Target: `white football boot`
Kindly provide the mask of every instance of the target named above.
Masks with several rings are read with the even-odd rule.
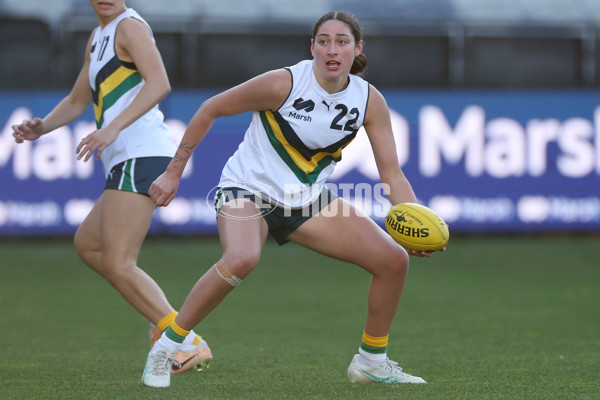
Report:
[[[175,358],[179,363],[175,362],[172,367],[171,373],[181,373],[189,371],[203,371],[209,367],[213,357],[207,342],[200,337],[201,341],[196,344],[182,344],[179,351],[176,353]],[[151,349],[160,338],[163,333],[159,329],[152,327],[150,331]]]
[[[373,367],[365,366],[359,363],[359,354],[356,354],[353,358],[347,372],[350,382],[355,383],[428,383],[420,377],[413,376],[402,371],[402,368],[398,367],[398,363],[388,359],[383,363]]]
[[[175,358],[177,351],[175,350],[170,350],[158,342],[157,341],[148,355],[145,367],[143,372],[142,381],[144,385],[152,387],[169,387],[172,365],[179,362]]]

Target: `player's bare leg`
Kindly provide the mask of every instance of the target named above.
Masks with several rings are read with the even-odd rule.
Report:
[[[289,235],[289,239],[308,248],[330,257],[355,264],[360,266],[372,275],[368,299],[368,310],[365,330],[374,336],[384,336],[388,334],[402,293],[409,266],[408,253],[400,246],[370,218],[360,213],[345,200],[337,198],[318,215],[310,219]]]
[[[243,280],[254,268],[258,264],[265,241],[268,234],[268,227],[256,204],[247,199],[237,199],[224,204],[218,217],[218,224],[220,240],[223,250],[222,260],[233,276]],[[187,297],[176,319],[178,325],[188,330],[193,328],[233,290],[234,286],[226,281],[218,273],[214,266],[206,272],[198,281]]]
[[[74,240],[76,250],[83,261],[115,287],[128,302],[151,322],[155,324],[162,318],[173,310],[162,290],[154,280],[137,266],[138,255],[148,230],[156,206],[149,197],[135,193],[106,189],[89,214],[76,232]]]
[[[222,208],[218,218],[219,233],[223,250],[223,257],[214,264],[197,282],[185,300],[176,319],[171,326],[156,343],[147,358],[142,380],[145,385],[156,387],[168,387],[170,383],[170,378],[167,371],[171,366],[175,359],[174,355],[181,346],[181,338],[207,315],[252,271],[259,261],[263,246],[268,233],[268,228],[257,207],[254,203],[246,199],[237,199],[226,203]]]
[[[368,310],[363,339],[359,351],[353,358],[347,372],[350,382],[411,383],[426,383],[423,379],[403,372],[397,363],[387,358],[387,348],[388,334],[402,293],[408,270],[408,253],[369,218],[361,214],[343,199],[338,198],[316,216],[306,222],[290,235],[289,239],[327,256],[356,264],[372,274],[368,298]],[[366,346],[371,350],[378,350],[371,354],[365,351],[362,345],[371,340],[375,346],[382,346],[377,348]]]

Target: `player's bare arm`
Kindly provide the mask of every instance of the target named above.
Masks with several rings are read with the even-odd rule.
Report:
[[[371,85],[370,88],[370,94],[364,126],[370,141],[382,183],[389,185],[390,192],[388,197],[392,204],[397,204],[403,202],[416,202],[416,196],[410,184],[399,165],[395,142],[389,113],[389,109],[383,95]]]
[[[119,25],[115,40],[115,51],[120,60],[133,63],[146,83],[131,104],[107,126],[85,137],[77,148],[78,158],[87,161],[93,153],[98,149],[96,159],[99,159],[104,149],[114,142],[120,132],[146,113],[168,94],[171,89],[161,56],[152,39],[151,33],[144,23],[133,18],[126,18]]]
[[[370,141],[382,183],[387,184],[390,191],[388,195],[390,202],[394,205],[401,203],[417,203],[416,196],[408,180],[399,165],[394,137],[389,114],[389,109],[383,95],[371,85],[370,88],[370,94],[364,126]],[[409,254],[419,257],[430,257],[433,253],[424,251],[408,250]]]
[[[246,112],[268,110],[275,110],[282,105],[291,89],[291,77],[288,71],[280,69],[265,73],[230,89],[207,100],[202,104],[190,122],[183,136],[175,157],[167,170],[176,173],[177,177],[182,175],[185,164],[198,144],[202,141],[216,120],[221,117],[238,115]]]
[[[230,89],[207,100],[200,106],[190,122],[179,145],[175,155],[164,173],[154,181],[149,191],[150,196],[157,206],[167,206],[175,196],[184,169],[194,150],[204,138],[216,120],[221,117],[238,115],[246,112],[278,109],[285,101],[291,89],[291,76],[289,72],[282,69],[267,72]]]
[[[92,37],[91,35],[87,44],[83,66],[70,93],[55,106],[53,110],[42,119],[38,118],[31,120],[24,121],[18,125],[13,125],[13,136],[17,143],[21,143],[25,140],[35,140],[44,134],[48,133],[77,119],[87,108],[92,100],[89,84],[88,72],[89,68],[89,52]]]
[[[120,22],[115,38],[116,54],[122,61],[134,63],[137,69],[146,83],[131,105],[122,112],[112,123],[116,129],[122,130],[128,126],[151,109],[170,93],[171,88],[165,68],[159,51],[152,39],[151,32],[143,22],[133,18],[127,18]]]

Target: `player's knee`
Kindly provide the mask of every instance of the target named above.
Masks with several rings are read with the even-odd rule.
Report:
[[[404,280],[408,274],[409,264],[409,257],[407,252],[401,247],[396,245],[391,247],[388,251],[386,257],[381,261],[384,268],[384,273],[389,279],[400,280]]]
[[[85,251],[85,242],[83,239],[82,235],[79,230],[77,230],[74,236],[73,241],[74,246],[76,251],[80,257],[81,258],[83,258],[82,255]]]
[[[244,251],[246,252],[240,252],[233,254],[224,255],[223,260],[225,260],[228,267],[232,274],[243,279],[246,276],[255,268],[258,263],[260,259],[260,252]]]
[[[391,272],[395,278],[404,280],[408,273],[409,265],[408,256],[405,252],[403,257],[394,261],[391,265]]]
[[[120,280],[121,276],[121,270],[115,267],[115,263],[106,257],[102,257],[98,267],[97,272],[101,274],[104,278],[110,282],[116,282]]]
[[[137,271],[137,260],[133,258],[117,252],[109,251],[104,249],[98,252],[96,259],[97,266],[90,266],[93,268],[106,279],[110,282],[127,281],[135,279]]]
[[[77,253],[81,260],[89,266],[94,267],[92,262],[94,250],[90,243],[90,241],[78,229],[74,236],[73,241],[74,247]]]
[[[135,265],[129,265],[130,263],[123,262],[107,259],[103,257],[103,259],[97,271],[99,273],[109,282],[114,284],[115,283],[130,281],[132,277],[135,276],[131,274],[134,272],[132,267],[135,267]]]
[[[102,277],[112,284],[114,283],[121,282],[122,280],[122,274],[120,270],[116,269],[106,268],[106,265],[103,265],[98,271]]]

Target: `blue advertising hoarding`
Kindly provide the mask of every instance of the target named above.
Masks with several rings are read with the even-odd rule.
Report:
[[[453,233],[500,232],[600,232],[600,91],[402,91],[382,90],[390,108],[399,161],[421,203],[432,208],[445,218]],[[80,139],[96,129],[90,109],[79,120],[32,143],[15,144],[11,135],[11,125],[34,116],[44,117],[66,92],[0,92],[0,236],[39,236],[72,234],[103,190],[104,172],[100,162],[76,161],[75,150]],[[241,141],[251,114],[220,119],[196,151],[184,175],[177,197],[169,207],[159,209],[151,226],[151,234],[216,234],[216,223],[211,201],[222,167]],[[366,134],[361,133],[345,150],[331,180],[331,188],[381,223],[389,205],[385,199]],[[176,91],[160,104],[177,143],[200,103],[215,92],[206,91]]]

